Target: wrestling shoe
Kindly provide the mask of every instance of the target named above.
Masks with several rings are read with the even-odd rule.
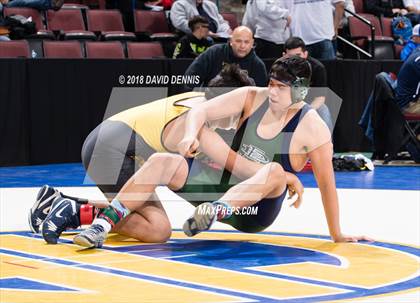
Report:
[[[79,211],[80,213],[80,205],[73,200],[66,198],[62,198],[60,197],[55,199],[51,207],[51,210],[46,218],[42,224],[42,235],[45,241],[50,244],[56,244],[58,239],[63,231],[69,228],[73,228],[74,229],[80,226]]]
[[[33,233],[39,233],[40,226],[47,216],[51,208],[52,203],[56,198],[61,196],[59,191],[48,185],[42,186],[37,195],[36,200],[33,206],[30,210],[28,216],[28,221],[30,228]]]
[[[73,242],[78,245],[89,248],[98,248],[102,247],[103,243],[106,239],[107,233],[103,227],[98,224],[94,224],[74,237]]]
[[[217,217],[216,206],[211,203],[207,202],[199,205],[195,210],[193,216],[186,220],[183,226],[183,231],[187,236],[191,237],[203,231],[210,229],[211,225],[216,221]]]

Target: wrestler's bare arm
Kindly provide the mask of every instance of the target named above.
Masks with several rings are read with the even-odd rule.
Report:
[[[221,136],[215,132],[211,130],[204,126],[199,136],[200,144],[200,150],[208,156],[215,162],[221,166],[225,168],[231,172],[236,176],[241,179],[246,179],[254,175],[263,165],[259,163],[249,160],[241,156],[231,149]]]
[[[333,148],[331,141],[321,146],[309,153],[309,158],[310,156],[313,171],[319,188],[321,193],[322,200],[330,234],[333,240],[335,241],[339,239],[341,235],[339,213],[338,198],[335,183],[335,178],[332,163]]]
[[[322,120],[321,120],[314,110],[308,113],[307,120],[302,122],[302,128],[306,133],[299,139],[306,138],[308,145],[304,147],[308,151],[308,156],[311,161],[312,167],[321,195],[330,235],[335,242],[356,242],[359,240],[373,240],[364,236],[347,236],[342,234],[340,224],[339,202],[336,188],[335,177],[332,163],[333,151],[333,145],[331,142],[328,128]]]
[[[186,120],[184,138],[177,147],[180,154],[189,157],[193,156],[193,152],[198,148],[199,143],[197,139],[198,133],[206,122],[218,120],[240,114],[244,109],[248,94],[250,90],[263,90],[260,88],[246,87],[242,87],[214,98],[195,107],[188,112]]]

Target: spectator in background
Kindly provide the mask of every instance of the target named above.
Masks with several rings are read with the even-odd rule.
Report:
[[[33,8],[39,10],[50,10],[48,9],[58,10],[61,8],[64,3],[64,0],[9,0],[9,2],[4,6],[11,7],[24,7]]]
[[[251,78],[254,80],[257,86],[267,86],[267,74],[265,65],[261,59],[256,55],[253,49],[254,40],[253,37],[252,32],[248,27],[242,26],[238,26],[233,32],[229,42],[222,44],[218,44],[211,47],[194,60],[185,73],[185,75],[199,75],[199,84],[196,86],[207,86],[208,82],[216,76],[222,69],[224,63],[234,63],[239,64],[240,68],[246,70]],[[192,89],[191,85],[189,88]]]
[[[325,66],[318,60],[310,56],[307,50],[306,46],[304,42],[301,38],[297,37],[291,37],[285,41],[283,56],[284,55],[289,57],[295,55],[307,60],[311,65],[312,70],[312,74],[310,86],[313,87],[327,87],[327,75]]]
[[[420,49],[418,46],[411,54],[402,66],[398,74],[397,79],[397,86],[395,90],[395,99],[397,104],[403,112],[408,113],[420,114]]]
[[[416,14],[420,14],[420,0],[403,0],[404,5],[408,12],[411,13]]]
[[[199,15],[207,19],[209,23],[209,35],[214,38],[219,38],[217,37],[225,38],[229,37],[232,31],[228,23],[219,13],[216,4],[209,0],[178,0],[173,3],[170,13],[170,18],[173,26],[177,29],[185,33],[192,33],[188,26],[189,21],[193,16]]]
[[[407,16],[411,21],[413,26],[420,23],[420,0],[403,0],[404,5],[406,9],[408,12]]]
[[[200,16],[195,16],[187,23],[192,33],[191,34],[187,34],[180,39],[175,48],[173,56],[174,59],[179,58],[195,58],[202,53],[209,47],[213,44],[209,38],[208,40],[209,28],[209,22],[204,17]]]
[[[402,132],[403,125],[402,118],[397,118],[401,115],[395,113],[396,109],[395,106],[390,106],[389,101],[394,102],[399,108],[401,112],[412,114],[420,114],[420,48],[416,48],[401,67],[397,77],[391,73],[382,72],[376,75],[375,80],[374,88],[369,98],[361,118],[359,124],[364,130],[366,135],[374,144],[374,154],[372,158],[376,158],[383,159],[386,153],[391,154],[396,153],[400,150],[403,139]],[[406,147],[415,160],[418,155],[418,150],[411,144],[407,144]]]
[[[291,37],[285,42],[283,56],[289,57],[295,55],[307,60],[311,64],[312,73],[310,87],[314,87],[318,88],[316,92],[310,94],[314,98],[310,105],[319,112],[318,113],[327,125],[331,132],[333,131],[333,125],[331,116],[330,112],[325,104],[325,89],[327,86],[327,74],[325,66],[321,62],[314,58],[310,56],[307,50],[304,42],[301,38],[297,37]]]
[[[419,13],[420,1],[418,0],[365,0],[365,11],[369,13],[373,14],[377,16],[392,17],[398,14],[405,16],[410,19],[413,26],[420,22],[420,15]]]
[[[291,26],[293,36],[297,36],[302,38],[310,55],[315,58],[322,60],[332,60],[336,58],[332,40],[333,40],[337,33],[338,28],[343,16],[344,10],[344,0],[328,0],[308,1],[294,0],[294,3],[292,11],[292,21]],[[333,5],[335,8],[335,14],[333,14]]]
[[[420,46],[420,24],[417,24],[417,25],[413,27],[412,36],[401,52],[400,56],[401,60],[405,61],[411,54],[414,50]]]
[[[277,58],[278,54],[282,53],[284,44],[287,38],[290,37],[290,33],[289,26],[291,22],[290,11],[294,0],[249,0],[246,6],[246,10],[242,21],[242,25],[248,26],[254,33],[256,45],[255,50],[256,54],[261,58]]]

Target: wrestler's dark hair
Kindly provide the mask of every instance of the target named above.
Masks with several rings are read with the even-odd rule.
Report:
[[[291,99],[292,103],[303,101],[307,95],[309,90],[311,74],[312,74],[311,67],[310,63],[305,59],[298,56],[293,56],[291,57],[283,57],[275,61],[271,67],[269,74],[269,79],[275,79],[291,87]]]
[[[209,81],[205,94],[207,100],[228,92],[232,90],[233,87],[251,86],[255,86],[255,81],[249,76],[247,71],[240,68],[238,64],[233,63],[229,64],[225,63],[220,73],[215,77]]]
[[[309,84],[311,77],[312,72],[310,63],[307,60],[295,55],[290,57],[283,57],[275,61],[271,67],[269,74],[269,78],[273,78],[278,80],[282,82],[288,83],[289,85],[293,84],[296,80],[303,79]]]

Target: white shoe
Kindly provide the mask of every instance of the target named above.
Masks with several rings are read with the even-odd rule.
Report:
[[[191,237],[203,231],[209,230],[212,225],[217,219],[216,208],[212,203],[208,202],[201,204],[195,209],[194,214],[190,218],[186,220],[183,226],[183,231],[187,236]]]
[[[101,225],[97,224],[93,224],[87,229],[83,231],[79,234],[74,237],[73,242],[78,245],[89,248],[98,248],[102,247],[103,243],[107,237],[107,233]]]

